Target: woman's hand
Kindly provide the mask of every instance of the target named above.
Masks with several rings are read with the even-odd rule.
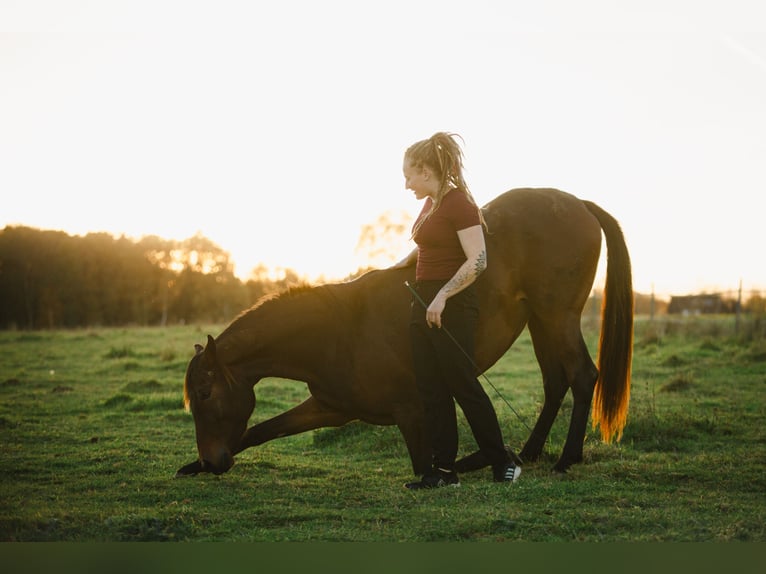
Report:
[[[390,269],[394,269],[405,268],[410,266],[416,263],[418,252],[416,248],[407,255],[400,261],[391,266]]]
[[[426,321],[430,328],[431,327],[435,326],[440,329],[442,325],[441,316],[446,305],[447,296],[442,293],[442,291],[439,291],[427,308],[426,313]]]

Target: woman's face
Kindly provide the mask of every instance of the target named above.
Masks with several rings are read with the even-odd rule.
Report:
[[[413,191],[417,199],[423,199],[428,196],[435,198],[439,189],[439,183],[431,170],[427,166],[420,167],[416,167],[405,157],[403,168],[403,172],[405,180],[405,188]]]

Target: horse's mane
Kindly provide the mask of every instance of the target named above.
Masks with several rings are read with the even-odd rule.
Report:
[[[245,315],[268,304],[278,301],[293,298],[305,293],[315,290],[318,286],[305,283],[301,284],[289,286],[281,291],[267,294],[259,298],[254,305],[240,313],[240,316]]]
[[[345,287],[355,284],[361,288],[360,282],[368,287],[371,281],[376,282],[376,278],[382,276],[387,270],[373,269],[358,276],[345,281],[315,285],[304,283],[290,286],[278,292],[266,294],[261,297],[250,307],[244,310],[236,316],[222,334],[228,332],[248,329],[258,322],[262,313],[274,307],[278,309],[280,305],[308,296],[315,297],[321,301],[324,307],[337,317],[349,312],[353,314],[356,297],[349,298],[348,294],[357,290],[347,291]]]
[[[264,295],[257,300],[255,304],[239,313],[225,330],[226,331],[248,328],[251,321],[256,321],[259,314],[270,307],[280,305],[305,295],[322,294],[328,292],[331,285],[312,285],[303,283],[298,285],[290,286],[281,291]]]

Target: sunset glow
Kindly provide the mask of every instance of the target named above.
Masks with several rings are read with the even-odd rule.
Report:
[[[556,187],[597,203],[620,220],[633,259],[635,290],[665,295],[702,290],[766,289],[762,198],[766,190],[766,65],[765,4],[754,1],[711,2],[651,0],[637,4],[553,1],[409,2],[363,3],[347,1],[272,3],[236,1],[219,4],[158,0],[127,3],[37,0],[0,4],[0,78],[0,187],[3,199],[0,224],[63,230],[73,235],[99,231],[139,238],[145,234],[180,240],[200,233],[231,254],[238,275],[246,279],[255,268],[277,275],[287,268],[309,278],[340,279],[371,263],[382,267],[405,255],[414,245],[389,233],[372,263],[373,245],[359,249],[362,234],[387,213],[411,222],[422,206],[404,188],[400,163],[406,146],[439,130],[461,133],[465,141],[466,176],[480,204],[514,187]]]

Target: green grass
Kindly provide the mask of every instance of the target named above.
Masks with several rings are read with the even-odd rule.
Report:
[[[397,429],[357,423],[281,439],[243,452],[227,475],[174,479],[175,470],[196,457],[193,420],[182,408],[182,378],[195,343],[221,331],[221,326],[0,333],[0,541],[761,541],[766,541],[765,417],[766,343],[760,336],[734,334],[725,319],[702,321],[692,318],[682,321],[645,321],[637,323],[630,416],[621,444],[605,445],[592,430],[586,438],[585,461],[563,476],[550,473],[565,440],[571,403],[567,397],[541,461],[525,465],[521,480],[512,486],[492,483],[489,469],[461,476],[462,488],[412,493],[401,487],[411,476],[410,462]],[[494,400],[507,442],[519,451],[542,403],[542,386],[527,333],[487,375],[524,420],[519,420],[491,388],[486,389]],[[255,387],[258,400],[253,423],[279,413],[306,398],[304,384],[269,378]],[[466,453],[474,450],[470,431],[461,417],[461,446]],[[599,333],[588,327],[586,340],[593,351]]]

